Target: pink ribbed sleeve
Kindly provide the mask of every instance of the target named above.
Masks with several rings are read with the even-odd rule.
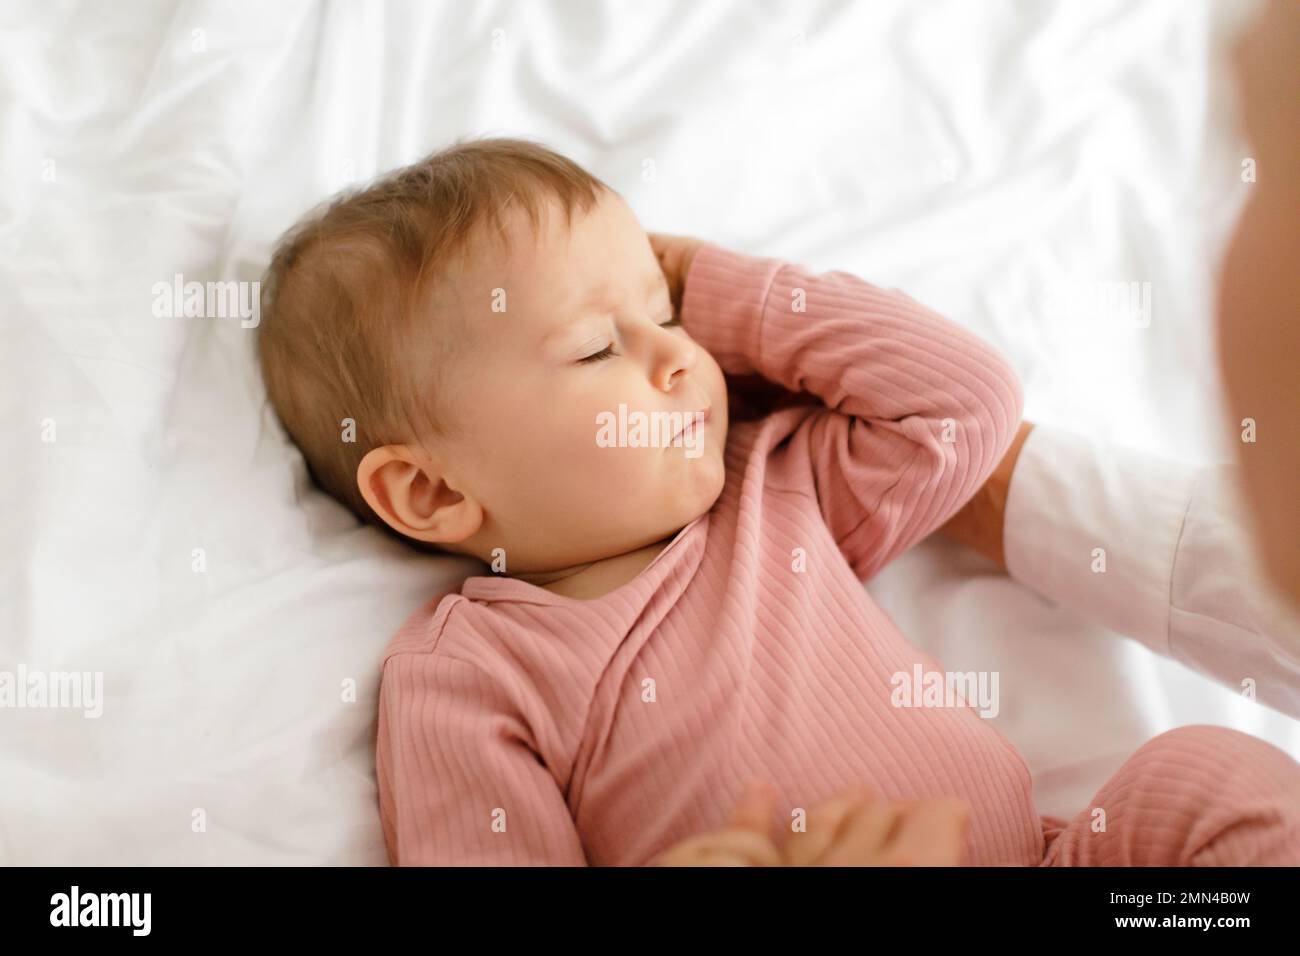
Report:
[[[384,665],[377,745],[377,769],[385,839],[393,865],[518,865],[587,865],[581,843],[555,779],[529,743],[528,722],[522,718],[517,695],[476,664],[439,653],[410,652],[391,655]]]
[[[805,392],[821,398],[828,410],[809,420],[812,478],[826,523],[860,580],[868,579],[908,547],[940,526],[978,490],[1008,448],[1020,421],[1023,399],[1020,381],[1005,359],[989,344],[898,291],[886,290],[845,272],[815,274],[779,260],[747,256],[707,243],[694,255],[685,286],[681,321],[692,337],[711,352],[728,375],[759,374],[793,392]]]

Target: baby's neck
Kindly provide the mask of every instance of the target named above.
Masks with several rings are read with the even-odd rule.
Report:
[[[571,572],[546,572],[533,575],[525,574],[517,575],[521,578],[555,593],[580,600],[590,600],[601,597],[634,579],[672,540],[671,536],[633,551],[592,562]]]

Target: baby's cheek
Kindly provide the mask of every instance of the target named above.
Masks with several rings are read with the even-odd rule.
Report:
[[[611,443],[611,438],[592,418],[591,424],[577,428],[566,443],[568,466],[578,471],[581,482],[586,485],[599,485],[602,480],[609,480],[617,475],[627,449],[618,447],[616,443]]]
[[[580,481],[601,501],[616,495],[626,503],[635,502],[652,488],[661,471],[657,466],[657,455],[663,455],[663,449],[651,447],[598,445],[594,435],[589,441],[589,449]]]

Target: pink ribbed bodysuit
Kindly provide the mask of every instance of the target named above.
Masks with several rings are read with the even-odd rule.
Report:
[[[725,488],[713,508],[690,523],[634,579],[595,600],[576,600],[514,578],[479,576],[416,612],[388,645],[382,676],[377,759],[381,816],[390,857],[395,864],[638,865],[689,836],[722,826],[747,780],[766,779],[779,794],[778,825],[847,788],[865,783],[885,798],[960,797],[972,809],[964,859],[971,865],[1249,863],[1300,863],[1300,765],[1275,747],[1232,730],[1200,726],[1171,731],[1146,744],[1071,822],[1039,818],[1025,762],[989,721],[967,706],[897,707],[895,675],[942,670],[938,662],[911,645],[860,584],[945,521],[971,497],[998,463],[1020,422],[1022,394],[1015,372],[990,345],[905,296],[840,272],[816,275],[790,264],[704,245],[693,260],[682,305],[683,326],[732,375],[756,374],[822,400],[733,425],[727,439]]]

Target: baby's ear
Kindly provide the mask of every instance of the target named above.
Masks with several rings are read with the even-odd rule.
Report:
[[[358,466],[356,478],[360,493],[372,510],[390,527],[404,536],[432,544],[454,544],[463,541],[477,531],[483,520],[482,509],[473,498],[452,488],[433,459],[425,451],[406,445],[387,445],[373,449],[365,455]]]

